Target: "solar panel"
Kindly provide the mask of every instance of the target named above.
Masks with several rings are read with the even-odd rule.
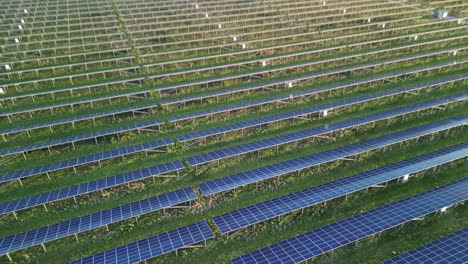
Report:
[[[165,139],[138,144],[124,147],[95,154],[75,158],[68,160],[47,164],[25,169],[20,170],[9,173],[0,174],[0,183],[25,178],[44,173],[46,173],[82,165],[114,158],[132,154],[156,148],[166,147],[174,143],[172,139]]]
[[[166,99],[160,101],[160,104],[166,106],[176,104],[182,104],[194,101],[237,93],[263,89],[271,87],[285,86],[289,83],[304,83],[311,79],[316,77],[316,74],[309,74],[301,77],[283,79],[279,81],[272,81],[260,84],[250,85],[237,88],[232,88],[224,90],[219,90],[209,93],[194,95],[185,97]],[[430,66],[419,67],[409,71],[405,70],[393,72],[381,75],[363,78],[358,80],[342,82],[338,84],[321,86],[320,88],[308,89],[301,92],[297,92],[286,96],[278,97],[276,98],[283,98],[282,100],[290,99],[288,97],[297,98],[307,95],[311,96],[312,95],[344,88],[370,82],[388,79],[407,74],[412,74],[434,68],[445,67],[448,65],[453,65],[453,63],[448,64],[446,63],[441,63]],[[462,60],[456,62],[459,63],[467,62],[468,60]],[[181,119],[175,118],[179,121]],[[190,117],[189,115],[184,118]],[[254,103],[258,101],[253,101]]]
[[[88,263],[109,263],[130,264],[135,263],[159,256],[161,255],[175,250],[182,249],[191,245],[202,242],[214,237],[214,234],[206,221],[201,221],[181,228],[157,235],[102,252],[82,259],[70,262],[71,264]]]
[[[214,83],[219,83],[232,80],[237,80],[243,78],[250,78],[253,76],[257,76],[267,74],[271,74],[274,72],[292,70],[292,69],[297,70],[298,68],[311,66],[320,63],[316,61],[308,61],[306,62],[302,62],[291,65],[284,65],[273,69],[253,71],[246,73],[234,74],[229,76],[209,78],[202,81],[194,81],[176,85],[157,88],[158,91],[164,91],[190,87],[197,85],[206,85]],[[409,55],[398,58],[391,57],[393,58],[384,59],[376,62],[372,62],[362,65],[328,69],[315,74],[315,78],[332,75],[340,74],[365,69],[391,64],[432,56],[439,54],[446,54],[452,52],[454,51],[444,51],[433,51],[425,52],[414,55]],[[319,62],[321,63],[333,61],[337,59],[325,59]],[[149,78],[162,77],[160,76],[155,75],[147,77]]]
[[[468,78],[468,74],[462,74],[464,75],[459,75],[440,79],[416,85],[398,88],[376,93],[337,101],[321,105],[304,108],[260,118],[216,128],[199,131],[179,136],[176,137],[179,142],[185,142],[198,139],[230,132],[280,121],[318,112],[366,102],[384,97],[391,96],[416,90],[426,87],[442,84],[447,82],[451,82]],[[343,84],[331,86],[313,90],[315,92],[305,91],[299,92],[291,95],[293,98],[301,96],[310,95],[321,92],[324,90],[330,90],[349,85],[352,86],[366,81],[361,80]],[[282,100],[286,100],[290,98],[287,96],[282,98]]]
[[[210,115],[214,114],[221,113],[238,110],[250,107],[258,106],[278,101],[284,100],[288,100],[290,95],[282,95],[263,99],[250,102],[237,104],[224,107],[207,110],[200,111],[172,117],[168,117],[169,122],[173,123]],[[292,98],[301,97],[307,94],[307,95],[311,95],[315,94],[320,91],[316,89],[311,89],[302,93],[300,92],[293,94]],[[352,82],[346,83],[346,82],[338,85],[327,87],[330,90],[340,89],[347,86],[352,85],[357,85]],[[344,70],[343,69],[330,71],[327,74],[334,72],[341,72]],[[360,80],[366,82],[373,81],[373,78],[367,78],[370,80]],[[407,73],[399,73],[402,75]],[[360,65],[358,68],[362,68]]]
[[[223,235],[224,234],[238,230],[300,209],[324,202],[397,179],[405,175],[411,174],[437,166],[468,156],[468,142],[465,142],[409,159],[377,168],[335,181],[283,196],[236,210],[219,216],[213,217],[214,222]]]
[[[410,251],[382,262],[382,264],[428,263],[437,264],[444,264],[448,263],[453,264],[462,264],[468,262],[468,227],[465,228],[449,235],[436,240]]]
[[[179,171],[185,167],[181,161],[173,161],[170,162],[138,170],[116,175],[101,179],[76,185],[57,190],[51,191],[12,201],[0,204],[0,214],[5,214],[40,205],[64,199],[71,198],[75,196],[97,191],[116,186],[139,180],[146,178]]]
[[[12,155],[13,154],[18,154],[30,151],[42,149],[55,146],[74,143],[80,141],[106,136],[128,131],[163,125],[164,121],[160,120],[155,120],[153,121],[149,121],[111,129],[100,131],[79,135],[48,141],[40,143],[28,145],[10,149],[0,150],[0,156]]]
[[[187,162],[192,166],[196,166],[222,159],[236,156],[268,148],[298,141],[309,138],[342,130],[394,117],[413,112],[419,111],[450,102],[454,100],[466,99],[468,97],[468,93],[461,93],[456,95],[425,101],[372,114],[320,126],[295,132],[248,143],[210,152],[187,158]]]
[[[333,149],[294,159],[255,169],[230,176],[206,182],[198,185],[201,192],[206,196],[229,190],[260,181],[283,175],[322,164],[334,161],[372,150],[382,148],[386,146],[416,138],[463,125],[467,123],[468,119],[468,114],[455,117],[435,122],[388,134],[375,138],[358,142]]]
[[[297,263],[309,259],[351,243],[394,227],[398,226],[415,219],[435,212],[445,207],[452,206],[468,199],[468,177],[455,182],[409,197],[342,220],[313,230],[308,232],[236,258],[231,260],[232,264],[251,263]]]
[[[0,134],[8,134],[21,132],[34,129],[50,127],[51,126],[59,125],[88,120],[120,114],[124,113],[128,113],[134,111],[138,111],[146,109],[155,107],[155,104],[147,104],[141,105],[117,109],[101,112],[95,112],[87,114],[60,119],[39,123],[29,124],[31,125],[16,126],[9,128],[7,128],[0,130]]]
[[[73,219],[56,224],[36,229],[0,239],[0,255],[6,254],[12,252],[37,245],[47,242],[90,230],[127,219],[174,206],[179,204],[195,200],[197,196],[192,187],[183,189],[131,203],[109,209]]]

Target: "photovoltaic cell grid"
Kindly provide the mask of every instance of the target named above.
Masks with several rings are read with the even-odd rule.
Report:
[[[16,126],[6,129],[0,130],[0,134],[7,134],[25,131],[33,129],[48,127],[52,126],[65,124],[75,122],[90,120],[97,118],[105,117],[125,113],[129,113],[133,111],[137,111],[146,109],[154,107],[154,105],[148,105],[143,105],[135,107],[136,106],[119,109],[102,112],[97,112],[84,115],[69,117],[71,118],[59,119],[55,120],[44,123],[38,123],[29,125],[21,126]],[[165,122],[161,121],[161,125]]]
[[[178,171],[184,168],[182,161],[174,161],[147,168],[112,176],[105,178],[60,189],[31,196],[13,201],[0,204],[0,214],[5,214],[40,205],[88,193],[112,187],[131,182],[154,176]]]
[[[134,124],[113,129],[111,129],[73,136],[55,140],[34,144],[19,147],[5,150],[0,150],[0,156],[4,156],[24,153],[30,151],[42,149],[55,146],[73,143],[80,141],[92,139],[105,136],[133,130],[146,128],[160,125],[164,123],[162,120],[154,120],[156,121],[151,121]]]
[[[449,235],[433,241],[425,245],[382,262],[382,264],[428,263],[437,264],[444,264],[448,263],[453,264],[462,264],[468,262],[468,227],[465,228]]]
[[[225,95],[232,94],[238,92],[243,92],[252,90],[256,90],[273,86],[287,85],[290,83],[303,83],[315,77],[315,74],[311,74],[298,78],[290,78],[285,80],[269,82],[263,85],[250,85],[243,87],[217,91],[210,93],[171,99],[161,100],[161,105],[181,104],[193,101]],[[299,92],[290,94],[295,98],[306,95],[313,95],[327,91],[331,91],[369,82],[373,82],[408,74],[412,74],[429,69],[445,67],[448,65],[453,65],[453,61],[449,63],[445,62],[417,68],[409,71],[397,71],[377,76],[363,78],[358,80],[342,82],[342,83],[335,85],[326,85],[319,88],[309,89]],[[460,60],[455,63],[464,63],[466,60]],[[276,97],[280,99],[285,97]]]
[[[232,232],[272,218],[304,208],[340,197],[380,184],[397,179],[407,174],[411,174],[437,166],[468,156],[468,142],[459,144],[432,152],[416,157],[391,164],[318,186],[263,202],[224,214],[219,216],[213,217],[214,222],[222,234]]]
[[[280,97],[268,98],[251,102],[228,106],[227,107],[201,111],[178,116],[169,118],[169,122],[177,122],[181,121],[188,120],[202,116],[236,110],[242,109],[248,107],[250,107],[287,99],[287,97],[283,96],[278,96]],[[317,76],[323,76],[331,74],[337,74],[351,71],[359,69],[364,69],[383,65],[388,63],[392,63],[398,61],[403,61],[400,59],[395,60],[393,59],[389,59],[376,63],[370,63],[364,66],[355,66],[337,70],[335,69],[325,71],[320,74],[317,74]],[[430,52],[428,53],[406,57],[404,60],[408,60],[425,57],[432,53]],[[222,81],[233,77],[227,78],[221,78],[209,80],[210,82],[215,80]],[[294,67],[307,64],[308,63],[294,65]],[[266,71],[262,73],[270,73],[272,72]]]
[[[109,250],[75,261],[69,263],[74,264],[84,264],[97,263],[95,264],[108,263],[131,264],[146,260],[179,249],[198,243],[203,242],[215,236],[206,221],[201,221],[196,223],[174,230],[131,243]]]
[[[15,171],[10,173],[0,174],[0,183],[6,182],[29,177],[43,173],[51,172],[76,166],[82,165],[114,158],[132,154],[156,148],[166,147],[174,143],[172,139],[165,139],[138,144],[107,151],[95,154],[93,154],[72,159],[38,166],[26,169]]]
[[[468,78],[468,73],[454,77],[450,77],[444,78],[421,84],[405,87],[390,90],[337,101],[317,106],[310,107],[273,115],[226,126],[210,129],[195,132],[183,135],[177,136],[177,140],[180,142],[184,142],[235,131],[246,128],[258,126],[288,119],[321,111],[328,110],[360,103],[388,96],[395,95],[420,89],[426,87],[445,83],[449,81],[462,80]],[[356,85],[353,83],[361,83],[365,81],[360,80],[343,84],[342,82],[339,86]],[[333,86],[314,90],[316,93],[331,89],[337,85]],[[294,97],[308,95],[312,92],[303,92],[291,95]],[[290,97],[283,97],[284,101]]]
[[[416,263],[421,264],[425,263],[438,264],[462,264],[468,262],[468,227],[465,228],[442,238],[436,240],[410,251],[382,262],[382,264],[408,264]]]
[[[368,151],[378,149],[390,145],[456,127],[466,124],[468,120],[468,115],[462,115],[456,117],[434,122],[405,130],[392,133],[368,140],[366,140],[310,155],[295,159],[278,163],[244,172],[230,176],[206,182],[197,186],[204,195],[210,195],[230,190],[246,185],[304,169],[348,157]]]
[[[342,121],[337,122],[295,132],[240,145],[214,151],[187,158],[187,162],[192,166],[200,165],[211,162],[252,152],[285,144],[299,141],[305,139],[342,130],[394,117],[409,113],[426,109],[456,100],[463,100],[468,97],[468,93],[459,93],[454,95],[426,101],[389,110]]]
[[[468,178],[464,178],[453,183],[436,188],[393,203],[388,204],[317,229],[308,232],[236,258],[231,260],[232,264],[252,263],[297,263],[315,257],[324,253],[386,230],[403,224],[412,220],[435,212],[445,207],[451,206],[464,201],[468,198]]]
[[[5,254],[36,245],[94,229],[100,227],[120,221],[173,206],[179,204],[191,201],[198,197],[192,188],[188,187],[180,190],[149,198],[139,201],[95,213],[59,223],[0,239],[0,255]]]

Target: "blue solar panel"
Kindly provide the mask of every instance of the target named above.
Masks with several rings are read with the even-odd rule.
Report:
[[[468,199],[468,178],[463,179],[410,197],[393,203],[388,204],[334,223],[308,232],[236,258],[230,260],[234,264],[238,264],[247,263],[251,264],[258,263],[297,263],[315,257],[324,253],[405,223],[417,218],[433,213],[445,207],[455,205]]]
[[[381,263],[384,264],[405,264],[416,263],[447,264],[447,263],[454,264],[462,264],[468,262],[468,227],[465,228],[449,235],[431,242],[408,252],[392,258]]]
[[[345,82],[338,85],[334,85],[326,86],[320,89],[312,89],[290,94],[272,97],[267,98],[250,102],[242,103],[214,109],[200,111],[182,115],[171,117],[168,119],[171,123],[183,121],[205,116],[237,110],[271,103],[285,100],[289,100],[293,98],[302,97],[308,95],[312,95],[326,91],[332,90],[341,89],[348,86],[354,86],[360,83],[372,82],[375,79],[379,80],[383,78],[380,77],[378,78],[368,78],[356,81]],[[468,74],[464,74],[462,75],[458,75],[453,77],[449,77],[420,84],[420,89],[427,86],[435,85],[440,82],[441,83],[449,82],[456,80],[462,80],[468,78]],[[411,87],[414,89],[419,85]]]
[[[191,245],[202,242],[214,237],[214,234],[206,221],[201,221],[196,223],[174,230],[134,242],[115,248],[103,252],[75,261],[71,262],[71,264],[89,264],[94,263],[98,264],[105,263],[131,264],[140,262],[178,249],[182,249]]]
[[[117,149],[75,158],[68,160],[42,165],[30,168],[24,169],[9,173],[0,174],[0,183],[5,182],[11,181],[36,175],[43,173],[56,171],[77,166],[100,161],[132,154],[156,148],[165,147],[173,144],[174,143],[172,139],[165,139],[128,146]]]
[[[397,179],[405,175],[414,173],[447,163],[468,156],[468,142],[456,145],[419,156],[381,167],[338,180],[263,202],[227,213],[219,216],[213,217],[214,222],[222,234],[232,232],[294,211],[353,193],[380,184]]]
[[[309,114],[318,112],[365,102],[368,101],[412,91],[431,86],[468,78],[468,74],[464,74],[445,78],[438,79],[433,81],[411,86],[398,88],[376,93],[337,101],[317,106],[310,107],[273,115],[243,122],[238,123],[216,128],[199,131],[179,136],[176,137],[179,142],[184,142],[221,134],[275,122],[293,118]],[[282,100],[290,99],[290,96],[294,98],[321,92],[332,89],[337,85],[334,86],[324,87],[320,89],[316,89],[311,91],[302,91],[289,96],[277,97],[275,100],[279,100],[278,98]],[[350,85],[355,85],[355,83],[360,83],[363,81],[355,81],[357,82],[340,83],[339,87]],[[177,118],[179,121],[180,117]]]
[[[225,191],[231,190],[242,186],[304,169],[348,157],[364,152],[381,148],[390,145],[401,142],[466,124],[468,120],[468,115],[462,115],[456,117],[434,122],[405,130],[388,134],[372,139],[366,140],[348,145],[287,161],[282,162],[233,175],[203,183],[198,186],[201,191],[204,195],[210,195]]]
[[[178,171],[184,168],[182,161],[174,161],[142,169],[108,177],[101,179],[76,185],[53,191],[43,193],[20,199],[13,201],[0,204],[0,214],[5,214],[40,205],[64,199],[71,198],[75,196],[84,194],[124,184],[150,177],[173,172]]]
[[[362,125],[397,116],[430,108],[438,105],[447,103],[456,100],[466,99],[468,97],[468,93],[459,93],[459,94],[426,101],[389,110],[342,121],[287,134],[265,139],[250,143],[243,144],[187,158],[188,163],[192,166],[195,166],[226,158],[240,155],[280,145],[299,141],[305,139],[342,130],[348,128]]]
[[[39,143],[33,144],[5,150],[0,150],[0,156],[4,156],[8,155],[24,153],[25,152],[47,148],[61,145],[74,143],[80,141],[111,135],[119,133],[138,129],[142,129],[160,125],[164,123],[162,120],[155,120],[153,121],[149,121],[111,129],[89,133],[81,135],[77,135],[60,139]]]
[[[133,111],[139,111],[147,109],[156,107],[158,105],[152,104],[144,104],[146,105],[141,105],[112,110],[103,112],[96,112],[83,115],[75,116],[41,123],[37,123],[28,125],[20,126],[16,126],[0,130],[0,134],[8,134],[22,132],[29,130],[48,127],[52,126],[65,124],[87,120],[90,120],[96,118],[100,118],[119,114],[132,112]],[[161,124],[165,123],[161,121]]]
[[[192,188],[188,187],[180,190],[149,198],[128,204],[98,212],[59,223],[0,239],[0,255],[5,254],[36,245],[90,230],[127,219],[174,206],[183,203],[194,200],[198,197]]]

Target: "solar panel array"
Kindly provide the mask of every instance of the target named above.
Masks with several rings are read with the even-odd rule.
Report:
[[[78,260],[70,262],[71,264],[86,263],[135,263],[159,256],[163,254],[211,239],[214,235],[211,229],[206,221],[202,221],[174,230],[131,243]]]
[[[73,167],[114,158],[134,154],[140,152],[163,147],[168,147],[174,143],[172,139],[167,138],[167,139],[160,140],[134,145],[124,147],[117,149],[75,158],[73,159],[43,165],[4,174],[0,174],[0,182],[6,182],[18,179],[25,178],[44,173],[46,173]]]
[[[83,121],[112,116],[124,113],[130,113],[133,111],[137,111],[147,109],[153,105],[142,105],[144,106],[132,107],[127,107],[122,109],[108,110],[110,111],[92,113],[79,116],[74,116],[69,118],[59,119],[54,120],[43,123],[38,123],[29,125],[19,126],[15,126],[1,131],[1,134],[8,134],[20,132],[35,129],[41,128],[45,128],[59,125],[70,124],[78,122]],[[156,123],[159,124],[163,124],[163,120],[157,120]]]
[[[54,140],[35,144],[28,145],[16,148],[8,149],[0,151],[0,156],[4,156],[22,153],[30,151],[42,149],[61,145],[74,143],[85,140],[93,139],[109,135],[113,135],[119,133],[134,130],[147,128],[162,125],[164,122],[161,120],[157,120],[153,121],[149,121],[117,128],[100,131],[79,135]]]
[[[454,182],[410,197],[345,219],[291,238],[231,260],[232,264],[247,263],[297,263],[309,259],[364,238],[377,234],[386,230],[400,225],[435,212],[445,207],[452,206],[462,202],[468,199],[468,177]]]
[[[192,188],[188,187],[180,190],[149,198],[109,209],[48,226],[0,239],[0,255],[48,242],[79,233],[84,232],[100,227],[145,214],[174,206],[179,204],[188,202],[196,199],[197,195]]]
[[[412,112],[421,110],[455,101],[459,101],[466,100],[468,93],[460,93],[454,95],[422,102],[420,103],[399,108],[354,119],[344,121],[298,132],[284,136],[280,136],[278,141],[276,138],[264,140],[253,144],[250,143],[188,158],[188,162],[193,166],[200,165],[194,160],[199,160],[205,158],[205,163],[212,160],[206,161],[206,157],[215,156],[219,159],[228,156],[243,154],[249,151],[254,151],[263,148],[291,142],[343,129],[348,128],[352,125],[356,126]],[[173,144],[172,140],[168,138],[167,139],[159,140],[130,146],[117,149],[58,162],[34,167],[0,175],[0,182],[6,182],[18,179],[30,177],[38,174],[47,173],[90,163],[103,161],[109,159],[123,156],[162,147],[166,147]],[[349,105],[351,100],[345,100],[344,105]],[[295,111],[294,116],[302,115]],[[333,108],[329,104],[327,109]],[[280,116],[285,119],[285,114]],[[376,97],[365,97],[374,99]]]
[[[456,95],[443,98],[426,101],[389,110],[342,121],[308,129],[288,134],[278,136],[254,142],[218,150],[203,154],[187,158],[187,162],[192,166],[196,166],[215,161],[256,151],[302,140],[346,129],[363,125],[394,117],[401,115],[426,109],[453,101],[467,99],[468,93],[461,93]]]
[[[450,65],[466,63],[466,59],[456,61],[431,64],[431,65],[403,71],[397,71],[385,74],[349,81],[342,82],[338,84],[330,85],[326,85],[313,89],[305,89],[304,91],[300,92],[291,93],[287,99],[291,96],[294,98],[302,97],[300,96],[319,94],[324,92],[328,92],[339,89],[344,89],[351,86],[365,83],[385,80],[407,74],[421,73],[430,69],[443,68]],[[195,101],[211,98],[216,98],[225,95],[229,95],[237,93],[259,90],[277,86],[285,86],[291,83],[303,83],[318,76],[315,74],[307,75],[303,77],[289,78],[274,82],[269,82],[265,84],[253,85],[249,85],[238,88],[222,90],[204,94],[187,96],[179,98],[169,99],[163,99],[160,103],[164,106],[179,104],[186,104]],[[280,99],[286,97],[274,97]],[[259,101],[253,101],[254,104]],[[179,118],[175,119],[179,121]]]
[[[462,80],[468,78],[468,74],[464,75],[459,75],[455,77],[452,77],[436,80],[422,84],[398,88],[372,94],[336,101],[321,105],[310,107],[273,115],[230,125],[216,128],[199,131],[179,136],[176,137],[179,142],[184,142],[221,134],[261,125],[272,123],[305,115],[322,111],[335,109],[338,108],[357,104],[386,97],[417,90],[425,87],[439,85],[449,81]],[[301,92],[296,95],[309,95],[310,93]],[[351,82],[345,85],[354,85],[360,82]],[[329,90],[324,88],[323,88],[317,90]],[[289,99],[289,97],[285,97],[281,99]],[[294,94],[291,96],[295,97]]]
[[[445,120],[435,122],[417,127],[389,134],[372,139],[366,140],[325,151],[306,156],[251,170],[237,174],[199,184],[198,187],[204,195],[211,195],[233,189],[260,181],[276,177],[322,164],[346,158],[355,155],[384,147],[390,145],[448,129],[452,127],[457,127],[465,124],[468,120],[468,116],[465,115]]]
[[[261,106],[266,104],[283,100],[287,100],[305,96],[306,95],[314,95],[321,90],[316,91],[307,91],[275,97],[257,100],[252,102],[242,103],[225,107],[195,112],[187,114],[168,118],[168,121],[172,123],[177,122],[189,120],[200,117],[208,116],[210,115],[243,109],[251,107]],[[346,83],[342,84],[334,85],[323,88],[331,91],[337,89],[347,85]],[[363,68],[359,67],[357,68],[349,68],[348,71],[351,71]],[[376,64],[370,64],[367,66],[372,67],[378,65]],[[328,74],[336,74],[337,71],[332,71]],[[349,85],[354,85],[351,81]],[[340,69],[338,72],[342,72]],[[390,63],[390,60],[387,61]]]
[[[0,204],[0,214],[6,214],[40,205],[57,201],[101,190],[144,179],[150,177],[160,176],[164,174],[173,173],[185,168],[185,167],[181,161],[175,161],[154,166],[125,173],[75,185],[61,189],[43,193],[20,199],[13,201]]]
[[[456,264],[462,264],[468,262],[468,226],[458,231],[449,235],[436,240],[415,249],[382,262],[382,264],[393,264],[416,263],[426,263],[443,264],[447,263]]]
[[[229,233],[294,211],[318,204],[362,190],[400,178],[405,175],[413,174],[417,172],[441,165],[468,156],[468,142],[460,144],[425,154],[420,156],[384,166],[348,177],[287,195],[239,209],[219,216],[213,217],[213,221],[222,234]]]
[[[238,252],[245,252],[244,243],[221,257],[227,236],[206,242],[216,234],[227,234],[287,213],[371,187],[383,187],[386,181],[405,179],[414,173],[455,161],[434,174],[460,169],[468,151],[468,144],[461,135],[468,120],[466,113],[468,74],[468,25],[465,19],[468,2],[448,0],[408,2],[404,0],[385,1],[373,0],[271,0],[255,1],[179,0],[0,0],[0,227],[0,262],[65,262],[78,259],[72,263],[138,263],[175,250],[155,262],[177,262],[176,257],[189,262],[226,262]],[[354,156],[372,170],[357,174],[337,175],[336,181],[299,186],[296,178],[290,176],[283,190],[304,190],[281,196],[266,193],[276,188],[270,181],[260,184],[267,192],[252,192],[238,187],[340,160],[353,160]],[[446,18],[430,17],[427,10],[436,10],[440,5],[448,11]],[[376,149],[390,159],[374,155],[369,160],[367,153]],[[246,241],[261,233],[237,233]],[[376,168],[370,164],[374,157],[386,166]],[[254,153],[245,165],[240,155]],[[365,233],[369,231],[347,228],[346,232]],[[297,230],[295,218],[285,220]],[[121,232],[130,225],[135,232]],[[385,220],[371,227],[384,227]],[[321,239],[327,240],[329,235],[321,232]],[[395,158],[404,151],[406,159]],[[359,141],[352,137],[359,132]],[[385,198],[377,191],[376,198]],[[259,242],[257,248],[267,246]],[[297,151],[293,158],[288,154]]]

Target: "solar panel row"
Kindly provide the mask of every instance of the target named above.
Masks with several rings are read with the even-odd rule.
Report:
[[[132,154],[153,149],[170,146],[175,142],[168,138],[166,139],[158,140],[124,147],[117,149],[75,158],[68,160],[47,164],[25,169],[16,171],[10,173],[0,174],[0,183],[11,181],[18,179],[25,178],[44,173],[46,173],[73,167],[114,158]]]
[[[468,199],[468,177],[455,182],[406,198],[345,219],[326,226],[321,227],[300,235],[233,259],[230,261],[234,264],[249,263],[297,263],[315,257],[324,253],[386,230],[435,212],[443,208],[455,205]]]
[[[202,221],[174,230],[134,242],[109,250],[75,261],[69,262],[72,264],[85,264],[97,263],[95,264],[108,263],[131,264],[146,260],[176,250],[185,248],[191,245],[206,241],[214,236],[213,232],[206,221]]]
[[[239,209],[213,218],[214,222],[223,235],[224,234],[238,230],[300,209],[318,204],[387,182],[401,178],[402,176],[411,174],[450,162],[468,156],[468,142],[467,142],[442,149],[409,159],[384,166],[328,183],[297,192],[286,195],[270,200]]]
[[[461,75],[453,76],[415,85],[398,88],[376,93],[337,101],[321,105],[310,107],[300,109],[283,113],[268,116],[256,119],[211,129],[204,130],[182,135],[177,137],[178,142],[185,142],[239,130],[271,123],[323,111],[361,103],[385,97],[391,96],[424,88],[430,86],[439,85],[448,82],[463,80],[468,78],[468,74],[463,74]],[[314,90],[316,94],[324,90],[330,90],[334,87],[342,87],[347,85],[351,86],[364,81],[361,80],[337,85]],[[312,92],[303,92],[292,94],[292,98],[308,95],[312,95]],[[284,101],[291,97],[283,97]]]
[[[79,233],[84,232],[100,227],[145,214],[191,201],[196,199],[197,195],[191,187],[183,189],[131,203],[109,209],[73,219],[56,224],[44,227],[0,239],[0,255],[2,255],[19,250],[62,238]]]
[[[393,144],[402,142],[456,127],[464,125],[468,122],[468,114],[430,123],[404,130],[388,134],[375,138],[347,145],[295,159],[282,162],[233,175],[199,184],[198,187],[204,195],[212,195],[264,180],[309,168],[322,164],[338,160],[369,151],[379,149]]]
[[[238,93],[257,90],[266,89],[273,87],[287,87],[291,84],[306,84],[318,76],[315,74],[308,74],[301,77],[283,79],[279,81],[271,81],[260,84],[243,86],[244,87],[226,89],[202,94],[170,99],[164,99],[160,101],[161,105],[165,106],[177,104],[185,104],[193,101],[197,101],[209,98],[213,98]],[[448,63],[438,63],[415,68],[416,69],[408,70],[396,71],[380,75],[378,75],[360,79],[355,81],[346,81],[336,85],[326,85],[317,89],[309,89],[302,92],[308,95],[312,95],[337,89],[343,89],[350,86],[361,84],[366,82],[383,80],[395,77],[396,76],[409,75],[438,68],[442,68],[459,64],[463,64],[467,62],[467,59],[462,59]],[[291,93],[293,99],[302,96],[301,92]]]
[[[146,105],[140,105],[136,107],[134,106],[123,108],[111,110],[103,112],[95,112],[83,115],[68,117],[70,118],[58,119],[42,123],[36,123],[28,125],[18,126],[12,126],[12,127],[0,130],[0,134],[9,134],[14,133],[21,132],[34,129],[43,128],[59,125],[88,120],[116,115],[126,113],[130,113],[134,111],[139,111],[155,107],[151,103]],[[160,122],[163,124],[163,121]]]
[[[447,263],[454,264],[462,264],[468,262],[468,227],[465,228],[449,235],[436,240],[415,249],[382,262],[382,264],[403,264],[418,263],[447,264]]]
[[[105,130],[79,135],[58,139],[40,143],[23,146],[4,150],[0,150],[0,157],[15,154],[19,154],[24,153],[30,151],[37,150],[60,145],[69,144],[85,140],[93,139],[105,136],[117,134],[123,132],[134,130],[147,128],[162,125],[164,122],[161,120],[154,120],[120,127],[112,129]]]
[[[43,193],[20,199],[13,201],[0,204],[0,214],[5,214],[40,205],[64,199],[71,198],[75,196],[101,190],[108,188],[151,177],[159,176],[164,174],[176,172],[184,168],[182,161],[174,161],[142,169],[108,177],[101,179],[76,185],[53,191]]]
[[[192,166],[196,166],[215,161],[248,153],[289,143],[296,142],[301,140],[318,136],[374,122],[430,108],[439,105],[448,103],[452,101],[463,100],[468,97],[468,93],[461,93],[453,95],[426,101],[389,110],[342,121],[287,134],[269,138],[253,142],[214,151],[187,158],[188,163]]]
[[[215,109],[200,111],[168,118],[169,122],[178,122],[193,119],[199,117],[204,116],[231,111],[243,109],[249,107],[257,106],[282,100],[287,100],[290,95],[284,95],[286,96],[281,96],[259,100],[253,102],[243,103]],[[361,66],[349,67],[346,69],[342,69],[338,70],[334,69],[326,72],[317,76],[332,74],[337,74],[341,72],[345,72],[350,71],[357,69],[364,68]],[[373,67],[381,64],[375,63],[371,63],[366,66]],[[338,89],[338,87],[329,87],[332,89]],[[307,91],[314,95],[314,91]],[[392,60],[387,60],[388,64]],[[299,97],[304,95],[296,95]]]

